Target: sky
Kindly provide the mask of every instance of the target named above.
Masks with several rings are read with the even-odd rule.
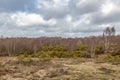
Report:
[[[52,37],[76,37],[95,36],[102,35],[102,31],[107,27],[115,27],[117,35],[118,34],[120,34],[120,0],[0,0],[0,34],[1,36],[10,37],[41,37],[45,36]]]

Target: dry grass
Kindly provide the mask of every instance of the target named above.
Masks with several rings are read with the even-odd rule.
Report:
[[[0,80],[119,80],[120,78],[120,63],[116,63],[108,62],[110,63],[103,62],[101,63],[93,61],[95,60],[89,59],[83,59],[85,58],[77,59],[70,59],[72,58],[66,59],[68,58],[60,59],[54,59],[50,61],[39,61],[39,59],[33,59],[33,60],[29,65],[25,65],[21,63],[16,59],[18,58],[12,57],[0,57]]]

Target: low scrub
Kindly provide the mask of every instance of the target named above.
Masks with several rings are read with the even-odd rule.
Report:
[[[113,56],[109,54],[107,54],[104,59],[106,60],[104,61],[113,62],[119,62],[120,60],[120,56],[116,55],[117,56]]]
[[[17,57],[19,62],[24,64],[26,64],[24,65],[29,64],[33,61],[31,57],[29,56],[26,57],[25,55],[20,55]]]

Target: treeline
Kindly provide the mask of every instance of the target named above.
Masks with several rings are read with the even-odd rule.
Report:
[[[120,51],[120,36],[111,36],[109,39],[109,46],[108,44],[108,40],[107,42],[108,52],[106,49],[106,39],[107,37],[103,38],[105,37],[94,37],[78,38],[67,38],[53,37],[49,37],[33,38],[1,38],[0,41],[0,56],[13,56],[22,54],[26,53],[24,54],[30,54],[35,55],[42,52],[42,53],[45,52],[51,54],[55,57],[57,54],[57,56],[61,54],[65,54],[66,52],[66,57],[70,56],[70,54],[76,54],[73,56],[77,56],[79,57],[83,56],[90,57],[100,54],[111,53],[115,51]]]
[[[0,38],[0,56],[17,56],[23,54],[27,56],[28,55],[30,55],[34,57],[42,56],[55,57],[63,58],[66,57],[85,57],[89,58],[94,57],[98,55],[105,54],[109,54],[114,56],[115,55],[120,55],[120,36],[115,36],[115,31],[114,27],[111,28],[107,27],[104,31],[102,36],[95,37],[95,36],[80,38],[69,38],[53,37],[49,37],[31,38]]]

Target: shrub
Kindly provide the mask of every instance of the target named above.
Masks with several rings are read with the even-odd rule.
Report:
[[[44,51],[38,53],[39,60],[43,60],[47,61],[51,60],[51,56],[50,56],[49,52],[42,52]]]
[[[61,52],[61,58],[68,58],[72,57],[72,54],[69,52]]]
[[[32,62],[32,58],[30,57],[26,57],[26,56],[22,54],[23,55],[20,55],[17,57],[19,62],[24,64],[28,64]]]
[[[40,49],[43,51],[52,51],[53,50],[53,46],[44,46]]]
[[[28,49],[23,49],[25,50],[20,50],[17,55],[24,55],[26,58],[28,55],[32,55],[33,52],[32,51]]]
[[[120,56],[116,55],[115,57],[114,55],[114,61],[119,62],[120,62]]]
[[[51,51],[67,51],[67,50],[66,46],[44,46],[43,48],[42,46],[42,51],[46,51],[44,52]]]
[[[80,57],[91,58],[91,54],[89,52],[89,48],[85,45],[78,45],[76,49],[76,51],[75,51],[73,56],[76,57]]]
[[[97,46],[95,49],[95,54],[99,55],[97,54],[103,54],[104,52],[104,47],[102,46]]]
[[[120,57],[120,51],[114,51],[110,54],[113,56],[119,55]]]
[[[62,58],[66,58],[71,57],[71,53],[67,52],[57,51],[53,51],[51,55],[53,57]]]
[[[83,57],[83,55],[84,55],[82,51],[74,51],[73,54],[74,59],[75,58],[79,57]]]
[[[83,57],[86,58],[91,58],[91,54],[89,52],[85,51],[83,53]]]
[[[0,46],[0,53],[4,53],[6,50],[5,46]]]
[[[56,46],[52,49],[55,51],[63,51],[61,52],[67,51],[67,50],[66,46]]]
[[[104,59],[106,60],[104,61],[113,62],[119,62],[120,60],[120,56],[116,55],[117,56],[113,56],[109,54],[107,54]]]
[[[104,59],[108,61],[112,61],[113,59],[113,57],[109,54],[107,54]]]
[[[78,45],[76,49],[76,51],[84,51],[88,50],[88,47],[85,45]]]

